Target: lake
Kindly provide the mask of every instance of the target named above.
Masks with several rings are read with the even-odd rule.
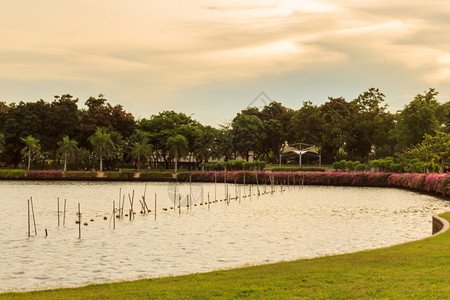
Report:
[[[431,215],[450,210],[450,202],[430,196],[403,190],[379,188],[326,187],[322,186],[286,187],[282,193],[277,185],[276,192],[270,193],[271,186],[260,187],[258,197],[256,184],[252,186],[252,196],[248,197],[250,186],[203,183],[190,184],[125,182],[72,182],[0,181],[0,239],[1,243],[0,270],[0,292],[82,286],[91,283],[118,281],[202,272],[228,268],[352,252],[388,246],[431,236]],[[124,214],[129,212],[133,189],[135,217],[131,222],[128,217],[115,220],[115,230],[112,216],[113,202],[119,208],[119,195],[124,201]],[[28,200],[32,196],[37,235],[31,218],[31,237],[28,237]],[[78,239],[79,225],[75,224],[79,202],[82,214],[81,239]],[[142,216],[140,212],[144,189],[147,205],[151,212]],[[62,225],[64,198],[66,202],[65,225]],[[57,197],[60,203],[60,226],[58,227]],[[156,221],[154,215],[155,193],[157,197]],[[225,195],[239,198],[224,202]],[[180,194],[182,196],[181,209],[177,209]],[[186,195],[192,195],[191,200],[186,201]],[[207,205],[208,193],[211,203]]]

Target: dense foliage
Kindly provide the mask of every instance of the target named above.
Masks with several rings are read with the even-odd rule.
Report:
[[[413,172],[442,170],[448,162],[449,155],[450,111],[450,102],[440,103],[436,100],[437,93],[434,88],[417,95],[402,111],[392,114],[385,103],[385,95],[377,89],[371,88],[349,102],[343,98],[330,98],[320,106],[307,101],[296,111],[274,101],[261,108],[249,107],[237,114],[230,124],[215,128],[201,124],[190,116],[172,111],[165,111],[138,121],[120,105],[113,106],[101,95],[87,99],[82,109],[78,107],[79,100],[70,95],[55,96],[52,102],[45,101],[10,103],[0,102],[0,162],[3,166],[36,169],[88,170],[92,169],[117,170],[125,168],[165,169],[177,167],[184,169],[203,168],[209,170],[217,169],[256,168],[248,162],[255,161],[277,164],[282,147],[286,142],[294,146],[302,143],[315,144],[322,155],[322,162],[330,164],[337,161],[334,167],[339,170],[352,171],[367,170]],[[296,157],[282,162],[299,164]],[[222,163],[210,164],[215,161],[226,161]],[[261,162],[255,167],[261,170]],[[344,166],[338,165],[345,159]]]

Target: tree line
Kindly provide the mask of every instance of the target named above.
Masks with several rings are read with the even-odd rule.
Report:
[[[438,159],[434,154],[422,155],[421,149],[434,149],[438,146],[422,145],[424,138],[437,136],[444,150],[450,133],[450,102],[440,103],[436,99],[438,92],[432,89],[417,95],[400,111],[393,113],[388,110],[384,94],[375,88],[370,88],[351,101],[345,99],[329,97],[325,103],[317,106],[308,100],[297,110],[286,107],[279,102],[274,101],[261,108],[249,107],[238,113],[230,123],[221,125],[217,128],[202,124],[186,114],[167,111],[138,120],[120,105],[112,106],[103,95],[87,98],[82,109],[78,108],[79,99],[68,94],[54,97],[52,102],[45,101],[10,103],[0,102],[0,130],[1,164],[6,167],[22,165],[31,168],[107,169],[111,170],[128,167],[177,168],[177,161],[182,157],[194,166],[213,160],[234,160],[240,157],[248,160],[252,155],[254,160],[277,163],[281,149],[286,142],[292,145],[299,143],[315,144],[320,151],[324,163],[332,163],[343,159],[367,162],[389,156],[423,157],[430,160],[440,159],[443,164],[447,154],[443,150]]]

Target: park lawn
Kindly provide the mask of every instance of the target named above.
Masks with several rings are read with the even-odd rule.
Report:
[[[131,299],[202,299],[221,298],[225,299],[248,298],[259,299],[356,298],[360,299],[377,298],[391,298],[446,299],[450,298],[450,230],[442,234],[422,240],[385,248],[341,255],[324,257],[271,264],[182,276],[106,284],[98,284],[77,288],[37,291],[26,293],[16,293],[0,294],[0,299],[75,299],[98,298]],[[450,221],[450,213],[445,213],[440,216]]]

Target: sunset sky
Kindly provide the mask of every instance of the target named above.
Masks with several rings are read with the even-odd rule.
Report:
[[[404,0],[278,1],[222,1],[200,0],[186,1],[118,0],[13,0],[0,3],[0,101],[12,102],[44,100],[52,101],[54,95],[71,94],[80,100],[80,107],[89,96],[104,94],[111,104],[121,104],[137,118],[147,118],[164,110],[183,112],[206,124],[217,125],[228,121],[248,105],[263,91],[273,100],[281,102],[286,106],[297,109],[307,100],[320,105],[330,97],[342,96],[350,101],[371,87],[379,88],[385,95],[391,111],[402,109],[415,95],[433,87],[437,89],[440,101],[448,101],[450,96],[450,8],[448,1],[432,0],[408,1]]]

